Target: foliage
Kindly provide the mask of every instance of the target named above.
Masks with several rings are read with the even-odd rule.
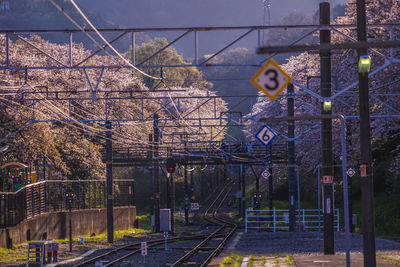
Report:
[[[0,132],[3,137],[22,129],[6,141],[11,147],[7,153],[0,155],[2,162],[11,160],[34,164],[39,157],[46,155],[50,162],[61,174],[71,179],[103,179],[105,170],[100,151],[104,142],[106,129],[103,123],[96,123],[95,121],[126,119],[130,121],[113,125],[113,144],[119,146],[131,146],[148,144],[148,136],[153,130],[152,123],[136,122],[141,116],[150,118],[157,109],[161,115],[177,118],[163,133],[165,137],[185,126],[187,132],[199,139],[208,139],[209,128],[192,127],[183,117],[205,117],[219,122],[220,113],[227,109],[224,101],[217,100],[216,116],[214,116],[212,102],[201,105],[202,100],[184,100],[180,103],[172,100],[171,96],[199,96],[216,95],[211,91],[205,91],[206,82],[201,79],[201,73],[195,69],[185,70],[184,77],[179,84],[183,86],[190,85],[194,87],[173,87],[180,92],[164,92],[159,100],[136,100],[137,98],[160,96],[159,92],[151,92],[142,82],[138,74],[127,69],[117,68],[103,70],[103,75],[96,94],[91,94],[86,75],[92,84],[96,85],[102,70],[87,70],[85,74],[83,69],[29,70],[26,76],[23,71],[6,70],[0,74],[0,85],[3,90],[8,90],[14,92],[0,96],[1,123]],[[10,66],[47,66],[56,62],[20,40],[14,41],[10,40]],[[40,37],[34,35],[25,39],[43,50],[63,64],[68,65],[68,45],[58,45],[44,40]],[[119,66],[124,64],[118,57],[95,55],[84,63],[97,66],[111,65]],[[72,43],[73,65],[87,58],[92,53],[80,44]],[[0,61],[5,63],[5,36],[1,35],[0,40],[1,51]],[[105,113],[106,102],[97,98],[113,97],[120,98],[131,96],[130,100],[113,100],[107,102],[107,114]],[[224,136],[223,123],[221,125],[221,132],[214,140],[221,140]],[[46,90],[59,93],[50,95],[37,92]],[[35,97],[41,101],[26,100],[26,97]],[[195,104],[199,109],[192,110]],[[52,121],[52,124],[39,121]],[[176,72],[176,77],[183,73]],[[194,76],[195,82],[190,81]],[[91,123],[84,122],[92,119]],[[59,97],[66,100],[55,99]],[[168,87],[164,91],[172,88]]]
[[[181,55],[172,47],[164,48],[169,44],[165,38],[155,38],[155,39],[136,47],[135,52],[136,64],[141,65],[158,65],[162,64],[167,65],[189,65],[189,62],[185,61],[182,55]],[[212,84],[204,80],[201,72],[196,67],[172,67],[170,68],[166,67],[164,68],[157,68],[143,69],[149,74],[156,77],[163,77],[166,84],[171,87],[175,86],[180,87],[195,87],[202,90],[209,89]],[[154,89],[158,88],[160,85],[159,81],[155,81],[147,77],[143,77],[144,82],[149,88]],[[151,56],[162,49],[164,50],[151,58]],[[131,57],[131,52],[130,50],[127,57]]]
[[[296,126],[296,135],[310,129],[305,136],[296,140],[296,159],[304,174],[306,183],[312,184],[317,167],[321,163],[320,153],[316,153],[318,150],[320,134],[319,127],[311,128],[313,125],[318,126],[318,122],[298,122]],[[398,64],[393,64],[374,75],[370,82],[371,92],[382,95],[378,97],[372,97],[370,103],[370,114],[391,114],[399,108],[398,97],[386,97],[382,94],[399,92],[398,81],[396,74],[399,68]],[[283,69],[292,76],[295,82],[304,86],[308,85],[308,89],[320,95],[319,62],[319,55],[306,52],[296,56],[291,57],[286,64],[282,65]],[[394,175],[399,168],[399,145],[390,140],[397,139],[399,127],[398,119],[386,118],[371,119],[373,148],[377,148],[392,142],[393,146],[385,145],[393,159],[387,158],[391,163],[390,170]],[[332,70],[333,84],[332,93],[336,93],[358,80],[357,55],[355,49],[332,55]],[[286,98],[282,97],[272,102],[267,99],[260,97],[252,110],[254,121],[250,121],[245,133],[248,138],[252,138],[253,133],[261,126],[256,122],[260,117],[279,116],[286,113]],[[376,1],[368,5],[367,12],[368,24],[398,23],[400,8],[398,1]],[[295,115],[320,114],[320,100],[295,86]],[[358,87],[353,87],[348,91],[346,96],[337,97],[333,103],[333,114],[358,115]],[[349,153],[352,159],[348,165],[356,164],[354,159],[358,158],[358,149],[359,145],[358,119],[348,119],[351,128],[346,137],[352,141]],[[333,120],[333,141],[334,161],[340,162],[341,149],[340,144],[340,125],[338,120]],[[332,43],[346,42],[351,38],[356,39],[356,29],[342,29],[337,31],[332,31],[331,35]],[[351,1],[347,6],[346,16],[338,17],[333,24],[355,24],[356,20],[355,1]],[[371,42],[389,39],[389,28],[377,27],[368,29],[368,38]],[[390,56],[389,50],[373,50],[371,53],[373,65],[373,70],[382,65]],[[282,134],[286,132],[286,123],[270,125]],[[394,48],[393,53],[394,57],[399,57],[400,49]],[[395,184],[399,177],[389,179],[390,184]],[[393,33],[396,39],[400,34],[397,28]],[[381,174],[377,179],[385,179]],[[378,164],[375,157],[374,164]]]

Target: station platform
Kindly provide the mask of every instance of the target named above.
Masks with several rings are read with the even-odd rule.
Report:
[[[336,232],[335,235],[335,255],[323,255],[323,249],[324,245],[322,237],[322,233],[312,232],[260,232],[254,231],[246,233],[244,231],[236,233],[219,256],[211,261],[208,266],[218,266],[229,258],[241,258],[242,262],[241,266],[247,266],[250,260],[253,266],[279,266],[284,267],[288,266],[307,267],[329,267],[346,266],[345,243],[345,234]],[[398,266],[391,259],[400,260],[400,243],[386,239],[376,238],[377,258],[377,266],[384,267]],[[351,266],[355,267],[364,266],[363,262],[362,245],[362,236],[359,234],[351,234],[351,254],[350,252]]]

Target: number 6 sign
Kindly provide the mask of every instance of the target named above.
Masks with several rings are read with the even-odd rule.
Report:
[[[258,132],[255,136],[258,140],[266,146],[268,146],[271,141],[276,137],[276,135],[273,130],[266,126],[263,126]]]
[[[281,69],[277,63],[273,59],[269,59],[266,63],[253,77],[251,80],[252,84],[254,85],[261,91],[265,94],[273,101],[290,82],[291,81],[291,77]]]

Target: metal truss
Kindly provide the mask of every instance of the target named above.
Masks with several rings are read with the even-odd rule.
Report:
[[[204,165],[238,164],[242,163],[251,164],[258,164],[266,162],[270,162],[274,164],[287,163],[287,147],[285,142],[275,142],[271,145],[271,149],[268,149],[257,141],[242,140],[232,141],[223,140],[225,141],[189,141],[180,146],[175,143],[164,143],[159,146],[159,155],[156,159],[160,160],[161,165],[164,165],[167,158],[173,156],[179,164]],[[151,166],[151,153],[148,153],[151,148],[144,146],[136,146],[134,147],[117,147],[113,149],[113,166],[117,167],[136,166]]]
[[[329,26],[311,25],[279,25],[267,26],[244,26],[222,27],[192,27],[170,28],[138,28],[116,29],[99,29],[100,32],[110,34],[114,33],[119,34],[108,42],[113,45],[123,38],[129,38],[132,48],[137,47],[136,38],[136,33],[176,33],[178,36],[161,49],[140,62],[136,62],[135,49],[133,49],[130,60],[133,65],[143,69],[147,68],[176,67],[202,67],[217,66],[221,67],[234,66],[249,66],[260,67],[268,58],[260,61],[250,62],[243,62],[224,64],[218,64],[212,63],[212,59],[224,52],[245,38],[250,38],[254,43],[254,47],[260,47],[262,44],[262,34],[269,30],[284,29],[282,30],[295,29],[311,30],[290,45],[293,45],[303,40],[307,37],[320,30],[329,29],[337,31],[340,29],[354,29],[356,25],[333,25]],[[72,52],[73,36],[82,32],[76,29],[54,30],[28,30],[0,30],[0,34],[4,34],[6,39],[5,43],[3,48],[5,52],[5,62],[0,66],[0,70],[65,69],[114,69],[125,68],[130,69],[131,67],[127,65],[97,65],[88,63],[90,59],[97,55],[107,51],[108,45],[104,44],[98,49],[82,60],[75,59]],[[194,59],[192,63],[184,64],[160,64],[152,65],[147,63],[163,51],[175,44],[182,39],[188,38],[192,35],[193,41]],[[61,39],[68,40],[69,48],[65,52],[68,57],[68,62],[62,62],[52,55],[52,51],[46,51],[33,42],[27,39],[24,35],[34,35],[39,35],[48,34],[59,35]],[[36,50],[45,57],[43,64],[36,66],[19,66],[15,65],[10,55],[13,48],[10,44],[10,38],[20,40],[28,46]],[[206,34],[215,32],[222,33],[234,31],[240,34],[233,40],[225,40],[224,46],[207,58],[203,55],[199,55],[200,46],[199,37],[199,33]],[[369,27],[394,27],[398,25],[386,24],[384,25],[369,25]],[[85,29],[85,32],[89,34],[95,32],[91,29]],[[46,61],[49,59],[52,63]]]

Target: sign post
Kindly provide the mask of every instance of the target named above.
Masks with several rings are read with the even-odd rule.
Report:
[[[262,173],[262,177],[267,180],[268,180],[268,179],[270,176],[271,175],[269,171],[268,170],[264,170]]]
[[[167,244],[168,232],[164,232],[165,244],[165,250],[167,250]]]
[[[265,64],[251,79],[251,83],[270,98],[273,101],[282,91],[290,82],[292,78],[288,74],[282,70],[278,64],[271,58]]]
[[[147,255],[147,242],[141,242],[141,254],[143,257],[144,263],[145,265],[145,258]]]
[[[258,132],[255,136],[263,145],[268,146],[273,140],[276,136],[275,132],[267,126],[263,126]]]

